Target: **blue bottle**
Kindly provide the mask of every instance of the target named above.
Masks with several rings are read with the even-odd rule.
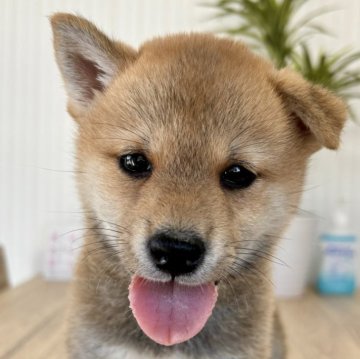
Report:
[[[354,293],[356,289],[355,266],[355,260],[356,236],[349,231],[348,218],[342,206],[339,206],[334,215],[333,220],[333,225],[331,230],[321,236],[321,248],[322,252],[321,265],[317,283],[317,288],[321,294],[332,295],[350,295]]]

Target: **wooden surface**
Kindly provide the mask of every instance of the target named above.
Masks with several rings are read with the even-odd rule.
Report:
[[[47,283],[37,278],[17,288],[0,292],[0,359],[66,359],[64,343],[64,317],[67,285],[60,283]],[[289,354],[289,359],[360,359],[360,296],[358,295],[354,298],[322,298],[310,291],[303,298],[294,300],[283,300],[279,302],[280,311],[288,338]]]
[[[58,283],[47,283],[37,278],[19,287],[0,292],[0,358],[23,359],[65,359],[64,332],[63,320],[64,316],[67,285]]]

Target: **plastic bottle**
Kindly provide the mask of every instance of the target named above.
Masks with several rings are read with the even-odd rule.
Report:
[[[320,271],[317,282],[317,287],[320,293],[324,294],[343,295],[349,295],[354,293],[356,288],[355,269],[355,255],[356,237],[349,228],[349,222],[348,217],[343,205],[340,204],[334,214],[332,221],[332,227],[330,231],[321,236],[321,240],[322,254]]]

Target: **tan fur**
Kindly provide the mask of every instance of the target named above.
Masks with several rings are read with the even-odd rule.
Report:
[[[57,14],[52,19],[56,57],[69,94],[69,110],[79,124],[77,147],[79,192],[86,214],[85,244],[74,283],[69,349],[71,358],[134,358],[138,355],[148,358],[211,358],[264,359],[285,357],[278,321],[274,319],[275,307],[269,278],[273,250],[297,206],[303,183],[308,157],[322,146],[336,149],[347,111],[341,101],[324,89],[310,84],[289,70],[277,71],[266,61],[254,55],[241,43],[204,34],[176,35],[155,39],[146,43],[137,51],[109,39],[85,19],[65,14]],[[129,310],[128,285],[133,274],[160,281],[168,279],[151,265],[145,250],[146,239],[160,227],[194,228],[206,239],[209,250],[203,265],[191,276],[177,278],[182,283],[195,284],[218,281],[219,298],[213,313],[205,327],[197,336],[187,342],[170,347],[161,347],[143,334]],[[248,189],[231,191],[220,187],[219,175],[228,165],[241,162],[259,176]],[[118,156],[133,151],[141,151],[149,158],[154,168],[151,177],[145,180],[133,180],[118,168]]]

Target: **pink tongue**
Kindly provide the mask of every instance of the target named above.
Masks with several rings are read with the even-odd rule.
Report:
[[[143,278],[134,276],[129,287],[129,293],[130,307],[136,320],[144,333],[157,343],[168,346],[183,342],[191,338],[201,331],[211,314],[217,299],[217,290],[214,284],[209,283],[197,286],[192,286],[182,285],[172,281],[164,283],[149,281]]]

